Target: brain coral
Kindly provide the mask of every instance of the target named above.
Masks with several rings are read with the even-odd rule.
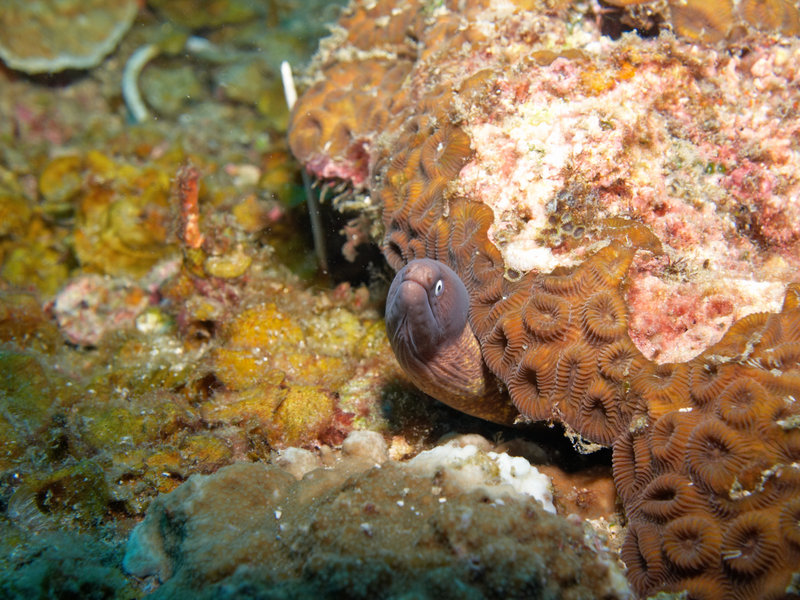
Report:
[[[777,598],[796,593],[800,555],[800,281],[800,128],[796,116],[800,86],[800,42],[781,36],[791,5],[739,2],[737,10],[777,15],[770,35],[751,34],[746,51],[710,46],[666,36],[646,42],[628,35],[615,42],[600,36],[595,22],[575,9],[521,6],[499,1],[409,3],[396,10],[390,1],[353,5],[317,58],[317,81],[295,107],[290,136],[293,151],[317,176],[346,178],[381,206],[384,254],[395,269],[423,256],[448,264],[464,282],[469,294],[469,321],[487,367],[503,382],[522,419],[561,421],[580,449],[613,446],[614,479],[630,525],[622,552],[632,587],[643,597],[661,590],[687,591],[690,598]],[[707,19],[725,17],[721,9]]]

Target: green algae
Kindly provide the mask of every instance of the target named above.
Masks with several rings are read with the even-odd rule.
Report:
[[[0,430],[3,442],[0,457],[0,468],[4,469],[11,468],[23,457],[30,442],[47,430],[60,403],[69,401],[74,393],[66,386],[67,382],[59,378],[34,355],[24,352],[0,349]]]
[[[94,460],[87,459],[55,471],[39,479],[35,477],[25,484],[34,496],[35,502],[40,511],[66,521],[75,521],[84,525],[97,524],[108,508],[109,492],[102,467]]]

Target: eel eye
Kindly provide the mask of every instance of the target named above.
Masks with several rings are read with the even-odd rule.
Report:
[[[434,295],[437,297],[441,295],[444,289],[444,284],[442,279],[439,279],[436,283],[434,287]]]

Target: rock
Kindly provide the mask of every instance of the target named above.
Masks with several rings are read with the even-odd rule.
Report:
[[[346,460],[331,469],[317,469],[298,482],[293,475],[277,467],[260,464],[234,464],[208,476],[195,475],[171,493],[157,497],[129,539],[123,566],[130,575],[163,581],[153,598],[204,598],[235,597],[244,593],[261,598],[319,597],[378,598],[483,598],[487,597],[588,598],[630,598],[630,594],[617,564],[595,550],[581,527],[547,511],[518,484],[535,471],[525,460],[480,451],[475,447],[444,446],[408,463],[387,462],[369,469]]]
[[[374,464],[380,464],[384,462],[388,459],[388,450],[387,445],[382,435],[377,432],[362,430],[358,430],[350,433],[344,441],[342,445],[342,451],[344,455],[349,457],[366,459]]]
[[[274,460],[275,464],[291,474],[297,479],[302,479],[305,474],[313,470],[322,466],[319,458],[312,452],[305,449],[294,447],[290,447],[279,452]]]
[[[110,2],[103,0],[58,1],[52,0],[33,2],[22,0],[11,0],[4,3],[0,16],[0,57],[9,67],[29,73],[50,73],[70,69],[87,69],[96,65],[113,50],[130,27],[137,13],[138,7],[136,0],[125,0]]]

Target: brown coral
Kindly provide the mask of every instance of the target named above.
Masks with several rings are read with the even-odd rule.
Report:
[[[663,547],[667,558],[679,569],[689,571],[698,571],[710,566],[718,559],[721,542],[721,537],[717,527],[701,514],[691,514],[675,519],[666,527],[663,539]]]
[[[672,411],[659,418],[653,425],[652,429],[650,450],[658,466],[666,470],[679,469],[685,455],[686,445],[690,434],[700,417],[697,413],[682,413],[678,411]]]
[[[649,412],[654,420],[668,412],[681,408],[684,404],[687,393],[688,368],[686,364],[676,364],[672,363],[660,364],[651,363],[643,366],[638,374],[631,378],[630,382],[632,391],[647,400]]]
[[[687,444],[686,456],[695,480],[703,487],[719,494],[728,493],[738,473],[751,458],[752,452],[748,445],[747,440],[718,420],[707,420],[693,429]]]
[[[656,526],[640,522],[631,525],[621,551],[621,557],[628,567],[630,582],[637,593],[643,594],[646,590],[651,589],[663,579],[665,566],[661,549],[660,537]]]
[[[566,330],[569,318],[569,304],[566,299],[545,293],[532,295],[526,304],[522,315],[524,323],[530,333],[537,338],[544,342],[561,338]]]
[[[583,324],[587,338],[598,344],[612,342],[623,337],[627,332],[626,308],[622,298],[607,291],[601,291],[589,297],[582,307]]]
[[[800,498],[796,498],[786,504],[780,515],[779,528],[785,538],[796,546],[800,547]]]
[[[765,31],[779,31],[786,35],[797,35],[800,31],[800,10],[792,0],[742,0],[736,3],[729,0],[669,0],[667,14],[671,25],[677,33],[690,39],[714,42],[724,39],[734,31],[737,25]],[[663,10],[663,6],[652,0],[606,0],[610,4],[621,7],[647,6],[656,12]]]
[[[732,522],[728,527],[722,542],[721,550],[723,559],[731,570],[742,576],[751,577],[763,573],[776,558],[780,548],[780,538],[774,518],[768,512],[752,512],[743,515]]]
[[[763,386],[753,379],[738,379],[727,386],[718,401],[718,416],[726,423],[735,428],[745,430],[755,428],[761,420],[761,416],[766,416],[767,425],[770,417],[776,414],[781,404],[778,398],[769,393]]]
[[[720,0],[712,2],[705,0],[689,0],[685,2],[676,2],[670,5],[673,26],[680,35],[696,40],[703,39],[710,41],[719,41],[729,32],[734,22],[733,7],[731,0]]]
[[[701,407],[719,397],[722,392],[735,374],[731,369],[722,368],[718,357],[715,353],[706,360],[701,359],[692,361],[689,371],[689,390],[692,398],[697,405]]]
[[[632,503],[639,491],[651,480],[653,472],[653,463],[649,446],[649,441],[640,429],[627,432],[616,439],[613,446],[612,466],[617,490],[624,503]]]
[[[683,515],[694,512],[702,512],[705,508],[701,499],[689,479],[673,472],[668,472],[650,482],[644,490],[642,490],[634,505],[641,515],[654,522],[662,523],[671,521]]]
[[[611,444],[619,433],[621,422],[621,408],[623,400],[617,388],[601,378],[596,378],[588,387],[581,400],[578,419],[583,425],[582,430],[588,439],[595,440],[605,445]]]
[[[800,30],[800,10],[788,0],[744,0],[738,4],[738,13],[746,22],[759,29],[765,30],[780,31],[787,35],[796,35]]]
[[[326,176],[347,178],[357,182],[363,181],[367,174],[366,156],[363,147],[367,133],[375,131],[375,126],[383,126],[388,117],[386,107],[371,93],[376,87],[391,91],[397,90],[411,67],[410,62],[399,60],[366,59],[356,63],[334,64],[325,69],[323,75],[325,79],[308,90],[299,101],[290,129],[292,152],[304,162],[319,164],[320,171]],[[321,153],[323,147],[327,156],[334,156],[338,159],[329,163]]]
[[[382,205],[383,253],[396,270],[415,258],[430,257],[448,264],[463,281],[470,295],[469,321],[487,365],[505,384],[512,402],[526,419],[562,422],[582,450],[591,442],[613,447],[613,476],[630,525],[621,554],[635,590],[644,597],[663,589],[699,598],[780,596],[800,561],[799,505],[800,470],[800,285],[789,285],[781,312],[753,314],[736,322],[719,342],[689,361],[658,364],[646,358],[628,336],[627,273],[638,252],[656,257],[664,253],[657,236],[642,224],[628,221],[591,223],[591,214],[566,226],[571,241],[584,236],[593,241],[574,266],[522,273],[506,266],[497,244],[504,231],[489,232],[495,218],[492,208],[453,185],[475,152],[464,121],[475,107],[487,113],[506,110],[495,97],[499,85],[495,69],[486,67],[486,36],[474,28],[468,16],[482,8],[477,3],[458,16],[448,2],[427,20],[412,17],[423,8],[414,2],[393,12],[389,1],[355,6],[342,22],[346,29],[340,50],[323,56],[320,81],[300,99],[289,136],[294,153],[319,175],[347,177]],[[721,40],[743,23],[785,31],[792,28],[796,6],[778,1],[723,2],[669,2],[670,18],[677,33],[694,39]],[[467,57],[465,71],[455,74],[448,55]],[[556,64],[558,57],[538,56],[545,64]],[[511,47],[502,61],[518,60]],[[523,98],[528,92],[524,86],[513,93]],[[617,6],[642,3],[618,0]],[[369,59],[360,51],[376,49]],[[524,35],[536,37],[535,26]]]

